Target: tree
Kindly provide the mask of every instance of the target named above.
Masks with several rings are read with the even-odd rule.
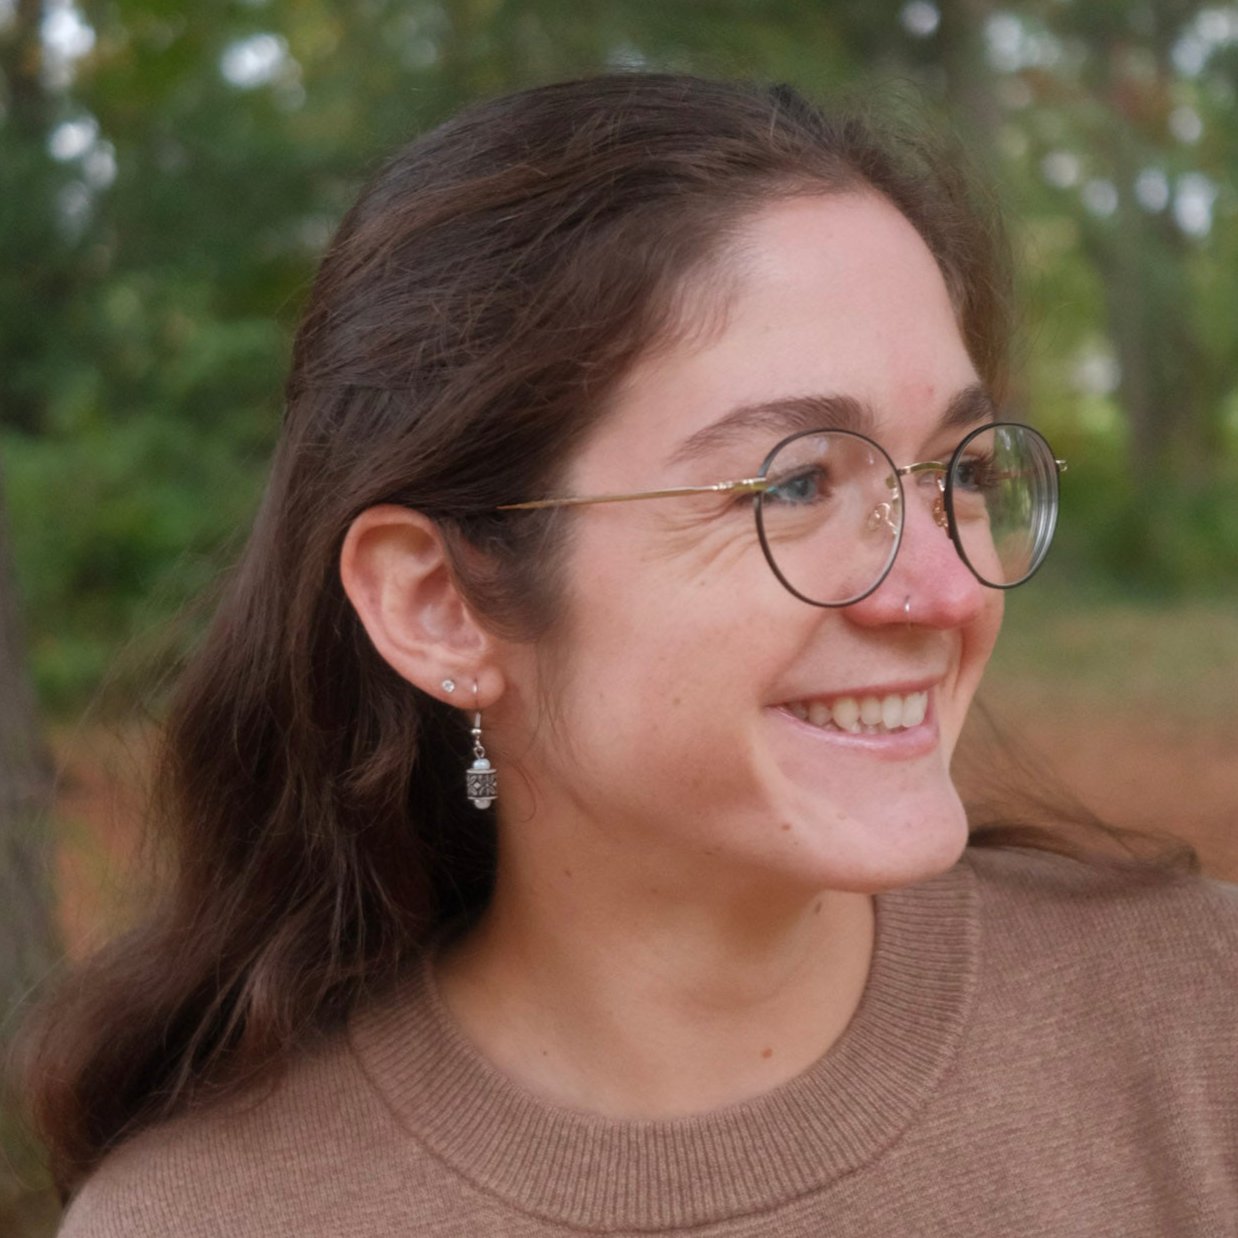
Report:
[[[58,954],[46,863],[47,843],[43,827],[50,803],[50,765],[40,737],[34,695],[28,674],[6,525],[0,517],[0,1013],[0,1053],[7,1046],[29,996],[47,976]],[[0,1101],[0,1215],[27,1187],[33,1159],[14,1113]],[[4,492],[0,489],[0,513]]]
[[[58,955],[47,864],[48,844],[44,828],[50,805],[50,762],[43,743],[29,670],[7,519],[4,488],[0,483],[0,1054],[7,1047],[28,998],[50,971]],[[22,191],[46,191],[51,171],[39,150],[47,119],[45,97],[39,85],[38,22],[41,8],[35,0],[19,0],[13,29],[0,45],[0,71],[5,89],[7,166],[0,195],[12,203],[13,179],[23,175]],[[53,260],[41,266],[31,261],[31,252],[13,253],[41,229],[37,220],[29,220],[29,229],[15,227],[10,207],[4,211],[6,270],[19,276],[9,290],[12,297],[33,297],[33,303],[56,305],[64,273]],[[0,1095],[0,1214],[22,1194],[34,1173],[33,1155],[5,1093]],[[3,415],[10,423],[31,424],[40,418],[40,400],[35,384],[20,382],[3,384]],[[23,321],[15,316],[5,325],[10,347],[16,350],[37,349],[37,316],[27,310]]]

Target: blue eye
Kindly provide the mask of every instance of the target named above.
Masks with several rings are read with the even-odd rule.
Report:
[[[764,493],[765,501],[791,505],[804,505],[817,502],[829,495],[829,480],[827,472],[818,466],[811,466],[772,480]]]

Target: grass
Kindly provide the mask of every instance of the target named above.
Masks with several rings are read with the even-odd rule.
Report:
[[[1126,713],[1152,712],[1161,718],[1196,722],[1207,719],[1238,719],[1238,599],[1153,602],[1119,597],[1081,598],[1054,584],[1042,589],[1038,580],[1008,596],[1004,630],[990,668],[985,694],[994,699],[1012,695],[1033,705],[1049,706],[1066,699],[1077,709],[1109,709]]]

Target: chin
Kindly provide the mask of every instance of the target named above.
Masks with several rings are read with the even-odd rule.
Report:
[[[871,894],[915,884],[943,874],[957,863],[967,845],[969,830],[966,812],[953,785],[936,793],[879,804],[834,805],[827,824],[821,823],[819,812],[801,817],[802,828],[812,859],[800,853],[799,879],[810,876],[817,888]]]

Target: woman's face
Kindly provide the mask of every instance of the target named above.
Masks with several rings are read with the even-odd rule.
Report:
[[[791,881],[811,887],[873,891],[924,878],[953,864],[966,841],[965,817],[949,774],[950,757],[1000,625],[1003,595],[977,583],[930,512],[930,495],[908,484],[905,536],[891,573],[871,596],[841,609],[820,609],[795,598],[772,574],[757,540],[750,498],[691,497],[583,507],[571,514],[564,633],[551,680],[538,682],[537,659],[512,664],[511,691],[494,714],[503,731],[530,737],[513,751],[528,779],[505,779],[505,816],[522,832],[521,816],[548,813],[584,847],[667,888],[728,877]],[[978,384],[935,261],[909,222],[879,197],[852,194],[794,199],[769,206],[745,228],[727,264],[734,284],[722,314],[689,338],[638,363],[569,474],[567,492],[591,496],[751,477],[775,442],[805,425],[775,408],[752,413],[707,438],[701,433],[736,409],[803,397],[848,397],[871,418],[871,434],[898,464],[946,458],[974,420],[989,417],[973,398],[961,425],[958,396]],[[854,732],[820,720],[823,705],[845,721],[866,698],[900,698],[904,724]],[[554,726],[537,726],[533,706],[541,690],[557,699]],[[915,724],[919,695],[926,694],[927,713]]]

